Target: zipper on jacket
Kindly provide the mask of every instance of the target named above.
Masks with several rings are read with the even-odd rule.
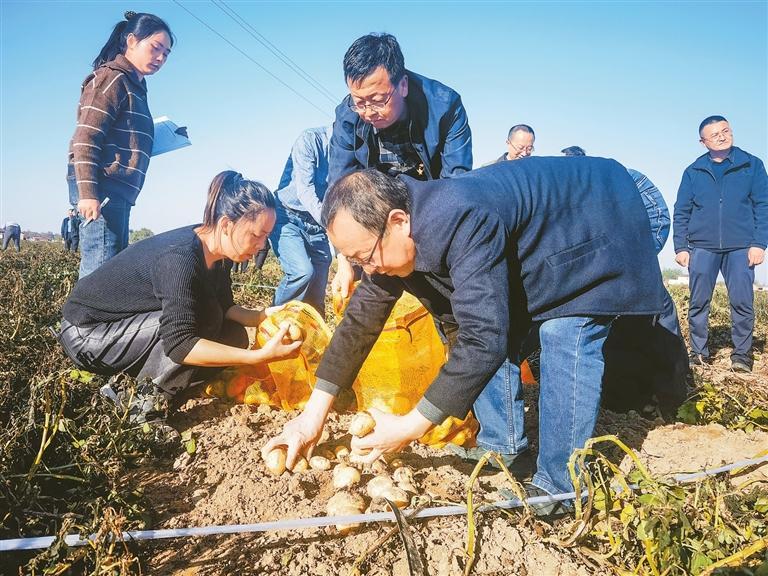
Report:
[[[416,152],[421,161],[424,168],[425,173],[427,176],[427,180],[431,180],[435,178],[431,175],[431,169],[429,165],[424,158],[417,147],[413,144],[412,129],[412,119],[409,119],[409,129],[408,131],[410,144]]]

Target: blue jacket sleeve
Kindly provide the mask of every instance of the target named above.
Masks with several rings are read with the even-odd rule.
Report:
[[[481,215],[470,214],[463,218],[453,235],[447,254],[447,262],[454,289],[451,299],[451,307],[458,326],[458,337],[448,359],[418,405],[419,413],[434,423],[439,424],[448,416],[464,418],[489,380],[508,356],[509,322],[510,314],[506,227],[492,211]]]
[[[63,220],[61,227],[61,234],[62,238],[66,240],[68,236],[68,225],[69,219],[68,217]]]
[[[755,228],[754,237],[750,246],[765,249],[768,247],[768,175],[762,161],[756,158],[755,169],[752,191],[751,194],[752,199],[755,223]]]
[[[691,216],[693,196],[692,184],[690,175],[690,171],[687,168],[683,175],[674,207],[673,220],[673,242],[675,253],[688,250],[688,224]]]
[[[448,123],[441,161],[442,166],[440,175],[441,179],[451,177],[470,171],[473,165],[472,146],[472,137],[467,115],[460,98],[459,97],[451,113],[442,120]]]
[[[322,204],[317,194],[315,186],[316,168],[318,160],[318,155],[324,152],[318,149],[313,134],[305,132],[295,143],[291,152],[293,171],[292,177],[298,199],[306,211],[310,213],[316,222],[320,223]]]
[[[632,169],[627,170],[634,180],[642,199],[647,212],[654,241],[655,249],[657,254],[661,251],[668,237],[671,223],[669,212],[665,201],[660,191],[648,177],[641,173]]]

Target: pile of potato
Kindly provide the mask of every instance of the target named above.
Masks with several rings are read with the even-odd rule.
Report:
[[[387,499],[400,508],[409,507],[412,496],[418,493],[412,470],[403,464],[402,460],[394,459],[387,464],[380,459],[367,466],[373,475],[364,488],[360,486],[364,464],[360,461],[364,455],[351,453],[349,448],[343,445],[337,445],[333,450],[329,447],[319,446],[315,454],[308,461],[301,456],[290,472],[300,473],[309,469],[324,471],[332,471],[332,483],[337,492],[328,501],[326,509],[329,516],[347,516],[388,510]],[[376,423],[368,412],[360,412],[353,417],[347,431],[354,436],[363,437],[372,431]],[[282,446],[270,451],[265,458],[265,466],[272,475],[282,475],[286,470],[286,451]],[[346,534],[357,528],[360,524],[340,524],[335,527],[342,534]],[[389,473],[390,467],[394,471]]]

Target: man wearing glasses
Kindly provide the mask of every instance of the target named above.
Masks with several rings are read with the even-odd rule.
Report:
[[[317,370],[317,383],[304,411],[264,448],[287,445],[289,465],[317,442],[335,394],[351,385],[399,296],[406,290],[420,299],[435,317],[458,325],[458,334],[450,356],[416,408],[400,417],[370,410],[377,423],[374,431],[362,439],[353,439],[353,450],[370,452],[369,459],[401,448],[450,415],[464,418],[492,376],[505,361],[511,366],[509,377],[519,382],[518,350],[532,320],[541,323],[540,435],[537,469],[530,494],[567,492],[573,489],[567,469],[568,456],[592,435],[598,412],[603,365],[602,346],[616,315],[654,315],[662,310],[662,278],[649,236],[646,212],[627,169],[611,159],[589,158],[577,163],[564,158],[533,158],[524,162],[505,162],[452,179],[422,182],[406,177],[393,178],[371,169],[347,175],[330,188],[324,200],[322,218],[330,238],[339,251],[366,271]]]
[[[466,113],[458,93],[439,82],[405,69],[403,54],[395,37],[389,34],[370,34],[357,39],[346,52],[343,62],[345,80],[350,92],[337,108],[329,152],[329,185],[351,171],[374,168],[393,176],[405,174],[421,181],[456,176],[472,169],[472,139]],[[352,269],[342,255],[338,263],[338,271],[333,281],[333,290],[346,298],[354,281]]]
[[[494,163],[530,157],[534,151],[535,133],[531,126],[524,124],[519,124],[514,126],[509,130],[506,142],[508,150],[492,163]]]
[[[753,293],[754,267],[762,263],[768,241],[768,177],[762,160],[733,145],[733,134],[727,120],[721,116],[710,116],[702,121],[699,127],[700,141],[708,151],[687,168],[683,175],[674,209],[673,224],[673,238],[677,264],[689,269],[690,295],[689,318],[690,340],[690,365],[709,363],[708,332],[708,319],[710,304],[718,273],[722,273],[727,288],[731,310],[733,350],[731,357],[731,368],[738,372],[751,372],[753,366],[752,345],[754,322]]]

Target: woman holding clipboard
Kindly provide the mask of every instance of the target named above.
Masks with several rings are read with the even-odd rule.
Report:
[[[93,63],[94,70],[83,82],[77,117],[77,126],[69,147],[68,166],[69,201],[83,217],[80,238],[81,260],[79,278],[87,276],[128,245],[130,211],[142,188],[152,152],[154,136],[154,125],[147,101],[146,77],[159,71],[169,56],[174,39],[169,27],[163,20],[153,14],[126,12],[124,20],[116,24],[108,40]]]

